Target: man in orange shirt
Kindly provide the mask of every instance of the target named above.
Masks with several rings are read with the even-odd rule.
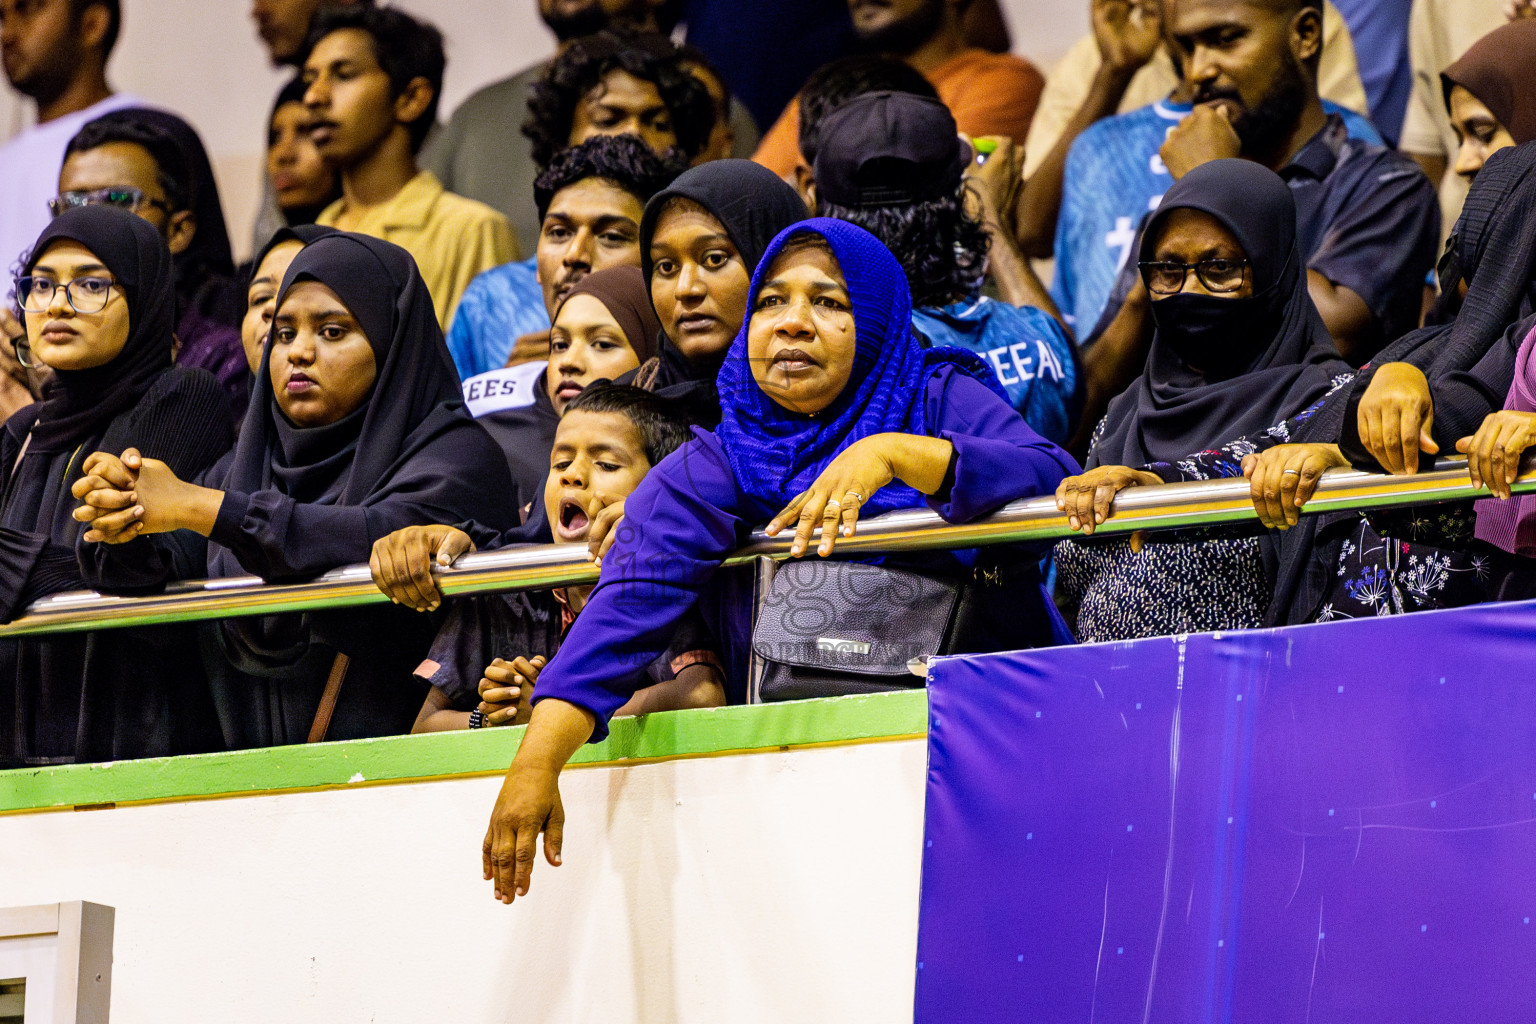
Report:
[[[856,34],[866,48],[900,58],[926,76],[953,115],[961,132],[969,136],[1006,135],[1023,144],[1045,81],[1039,71],[1027,61],[1009,54],[997,54],[967,45],[963,20],[973,0],[847,0]],[[798,107],[793,100],[762,140],[753,159],[791,181],[802,161],[798,146]]]

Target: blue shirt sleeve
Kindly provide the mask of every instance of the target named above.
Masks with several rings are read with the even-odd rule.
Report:
[[[518,337],[547,329],[549,322],[532,259],[494,267],[476,276],[466,289],[457,307],[446,339],[450,354],[463,380],[504,366]]]

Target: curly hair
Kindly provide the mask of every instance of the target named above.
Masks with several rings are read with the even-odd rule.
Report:
[[[305,57],[326,36],[342,29],[359,29],[371,37],[377,63],[390,79],[392,94],[397,99],[415,78],[425,78],[433,91],[429,107],[409,127],[413,151],[419,151],[436,122],[446,65],[443,37],[433,24],[417,19],[394,7],[378,7],[362,4],[343,7],[323,7],[317,12],[305,45]]]
[[[863,208],[842,207],[825,201],[819,202],[818,216],[838,218],[863,228],[878,237],[901,263],[911,289],[913,307],[941,307],[976,294],[985,276],[990,241],[981,223],[965,211],[965,184],[951,196],[901,205]]]
[[[714,105],[704,85],[686,69],[685,61],[670,41],[660,35],[608,30],[572,42],[550,65],[542,79],[534,85],[528,103],[529,115],[521,130],[532,142],[532,156],[540,169],[548,166],[558,152],[567,148],[578,103],[601,84],[607,74],[620,69],[641,80],[654,84],[671,117],[680,151],[690,160],[702,151],[714,126]]]
[[[585,142],[557,153],[550,164],[535,179],[534,198],[542,221],[555,195],[561,190],[587,178],[602,178],[634,196],[644,205],[652,196],[666,188],[688,166],[676,152],[659,156],[634,135],[595,136]]]

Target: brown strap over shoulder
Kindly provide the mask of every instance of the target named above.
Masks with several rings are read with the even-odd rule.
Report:
[[[339,696],[340,690],[349,666],[349,658],[345,654],[337,653],[327,680],[307,739],[308,743],[324,742]]]

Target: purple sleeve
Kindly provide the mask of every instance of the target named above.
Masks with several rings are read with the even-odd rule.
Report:
[[[532,702],[553,697],[581,707],[596,715],[593,743],[608,735],[608,719],[640,688],[649,683],[645,669],[669,648],[677,622],[696,604],[700,592],[727,554],[739,544],[743,525],[736,513],[735,480],[713,436],[701,436],[659,463],[626,500],[626,514],[613,547],[603,561],[600,580],[554,658],[541,673]]]
[[[1063,478],[1082,472],[1075,461],[1067,452],[1034,432],[1013,408],[981,382],[962,372],[948,370],[937,373],[929,380],[926,409],[929,434],[950,441],[954,448],[953,483],[947,492],[929,497],[927,504],[947,521],[964,523],[978,519],[1015,500],[1052,493]]]

